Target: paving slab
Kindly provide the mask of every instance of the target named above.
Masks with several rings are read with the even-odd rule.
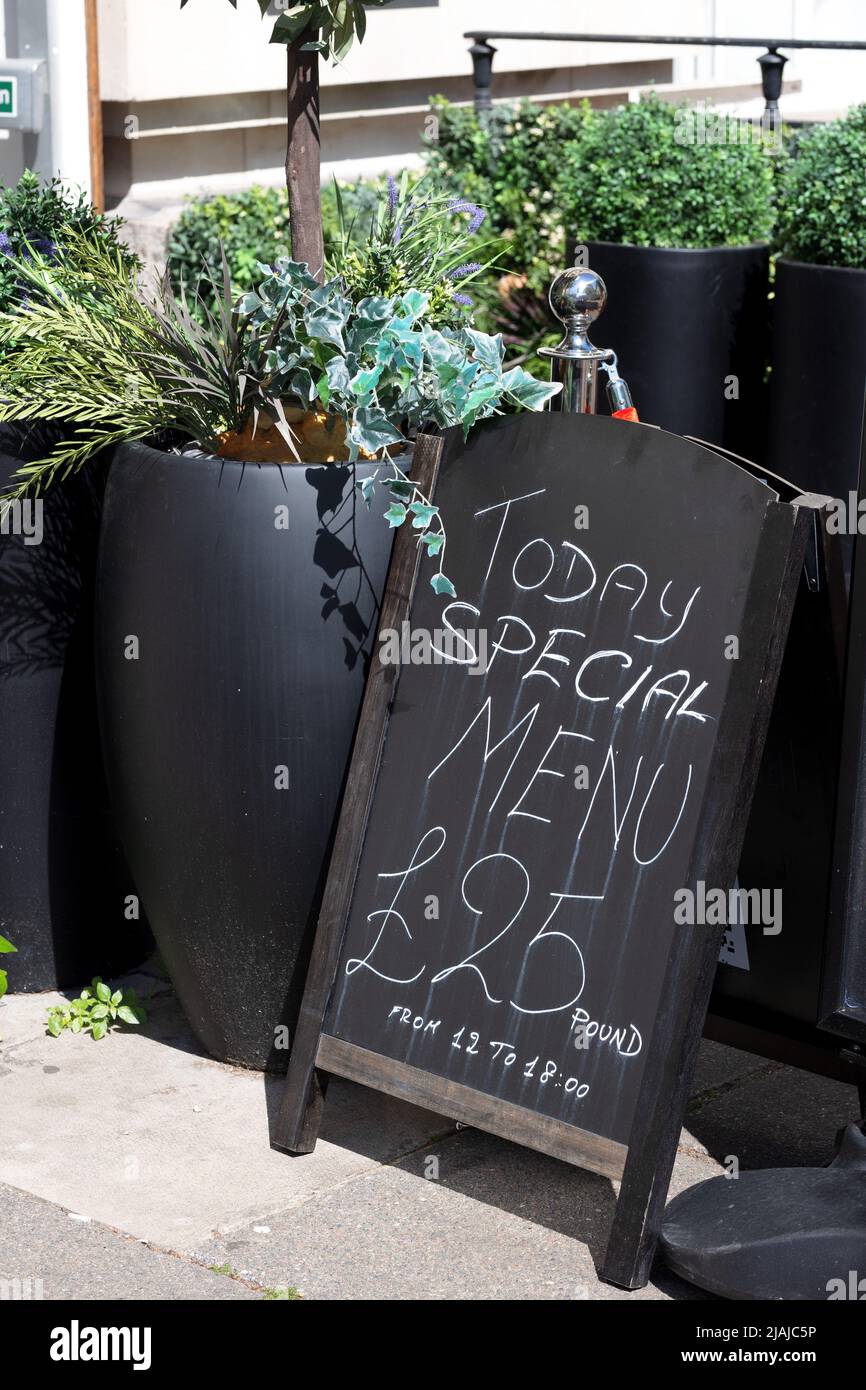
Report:
[[[685,1118],[692,1149],[724,1161],[728,1155],[736,1157],[742,1169],[793,1166],[822,1166],[833,1158],[837,1130],[859,1119],[859,1105],[855,1087],[777,1063],[743,1078],[733,1087],[722,1085],[715,1092],[711,1087],[691,1100]]]
[[[96,1222],[81,1222],[59,1207],[0,1184],[0,1299],[29,1300],[263,1300],[264,1292],[176,1256],[154,1250],[131,1237],[117,1233]]]
[[[325,1127],[314,1160],[290,1157],[269,1148],[269,1117],[279,1101],[280,1079],[220,1064],[204,1055],[187,1027],[172,992],[158,980],[136,977],[135,984],[150,1013],[144,1029],[112,1033],[99,1041],[67,1033],[56,1039],[44,1032],[45,1007],[61,995],[9,995],[0,1007],[0,1081],[4,1119],[0,1132],[0,1181],[169,1249],[186,1250],[222,1227],[290,1208],[322,1188],[337,1189],[345,1180],[408,1153],[433,1136],[454,1130],[452,1122],[402,1102],[341,1081],[330,1088]]]
[[[332,1300],[555,1300],[702,1299],[704,1295],[664,1273],[633,1295],[599,1281],[595,1267],[604,1250],[616,1196],[609,1180],[477,1131],[465,1130],[391,1165],[359,1177],[338,1192],[322,1192],[291,1213],[268,1221],[264,1230],[245,1227],[207,1243],[195,1253],[202,1262],[228,1265],[248,1281],[297,1286],[304,1298]],[[710,1161],[684,1157],[678,1165],[678,1188],[719,1171]]]
[[[699,1293],[662,1272],[636,1295],[601,1284],[596,1274],[613,1210],[615,1187],[606,1180],[336,1078],[330,1087],[321,1139],[314,1154],[292,1159],[269,1148],[269,1127],[283,1083],[208,1059],[195,1041],[166,982],[151,970],[133,980],[150,1013],[145,1028],[110,1035],[99,1042],[69,1035],[54,1040],[44,1032],[45,1006],[60,996],[8,996],[0,1005],[0,1082],[4,1117],[0,1141],[0,1205],[13,1277],[45,1277],[55,1244],[57,1297],[260,1297],[262,1288],[298,1287],[308,1299],[699,1299]],[[857,1116],[853,1089],[714,1043],[704,1043],[673,1176],[671,1195],[718,1173],[729,1154],[744,1167],[827,1161],[836,1129]],[[104,1274],[89,1270],[94,1239],[107,1251]],[[218,1292],[175,1293],[188,1265],[190,1286]],[[38,1205],[29,1256],[27,1202]],[[208,1266],[229,1269],[238,1279],[209,1275]]]

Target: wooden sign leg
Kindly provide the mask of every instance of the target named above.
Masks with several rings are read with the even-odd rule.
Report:
[[[321,1125],[327,1081],[326,1075],[300,1061],[297,1066],[291,1067],[272,1138],[273,1147],[295,1154],[312,1153],[315,1149]],[[304,1059],[311,1053],[300,1029],[295,1046],[302,1049],[301,1055]],[[318,1019],[314,1025],[315,1031],[312,1041],[312,1056],[314,1057],[322,1020]]]

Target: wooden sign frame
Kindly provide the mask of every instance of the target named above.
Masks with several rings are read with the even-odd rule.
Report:
[[[724,928],[675,933],[632,1130],[641,1140],[626,1145],[322,1033],[335,980],[379,776],[398,670],[380,662],[377,647],[366,689],[302,1006],[273,1143],[294,1154],[313,1151],[319,1131],[328,1074],[337,1074],[622,1182],[601,1277],[628,1289],[642,1287],[649,1277]],[[788,500],[769,501],[747,603],[757,616],[746,653],[734,662],[709,774],[726,810],[713,824],[706,800],[700,811],[689,874],[719,885],[733,885],[799,575],[813,529],[813,511],[827,500],[790,489]],[[421,559],[415,535],[406,527],[397,532],[380,621],[380,627],[399,630],[411,613]],[[443,440],[422,435],[416,448],[413,476],[421,490],[434,501],[443,448]],[[460,432],[451,431],[445,445],[459,442]],[[635,429],[647,427],[614,423],[610,428]],[[745,756],[739,731],[748,729]]]

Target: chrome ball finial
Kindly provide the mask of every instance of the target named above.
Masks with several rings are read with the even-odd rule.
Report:
[[[568,329],[578,328],[585,334],[590,325],[597,319],[604,309],[608,297],[603,279],[595,271],[584,267],[572,267],[557,276],[550,289],[549,298],[553,312]]]
[[[551,377],[563,385],[562,391],[550,408],[569,413],[595,413],[598,367],[616,361],[611,349],[597,348],[589,339],[588,332],[605,308],[607,293],[604,281],[596,272],[588,267],[574,266],[559,274],[551,286],[549,300],[553,312],[562,323],[565,331],[562,341],[554,347],[540,348],[540,354],[551,359]]]

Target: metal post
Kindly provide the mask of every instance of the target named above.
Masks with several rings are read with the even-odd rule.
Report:
[[[566,413],[595,414],[596,408],[599,365],[615,361],[613,350],[596,348],[588,339],[588,330],[603,310],[607,297],[604,282],[597,273],[587,268],[574,267],[560,274],[553,283],[550,293],[551,308],[564,325],[566,335],[556,347],[540,349],[541,355],[551,358],[551,377],[562,384],[562,392],[552,400],[551,408]]]
[[[775,132],[781,126],[781,115],[779,105],[779,99],[782,90],[784,69],[788,56],[779,53],[776,49],[771,47],[757,59],[761,69],[762,81],[762,88],[765,100],[764,122],[769,130]]]
[[[475,114],[480,118],[490,110],[492,105],[492,79],[493,59],[497,49],[484,37],[476,36],[469,50],[472,57],[475,94]]]

